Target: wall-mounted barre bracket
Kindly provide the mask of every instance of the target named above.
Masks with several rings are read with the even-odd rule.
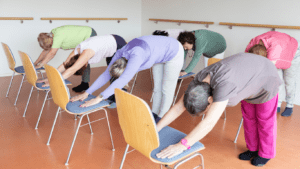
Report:
[[[118,20],[117,23],[120,23],[120,20]]]
[[[49,23],[52,23],[52,20],[49,20]]]
[[[206,24],[205,27],[208,28],[209,28],[209,24]]]
[[[158,22],[159,21],[155,21],[153,22],[157,24]]]
[[[232,25],[231,26],[230,24],[229,29],[232,29]]]
[[[179,26],[182,24],[179,22],[176,24]]]
[[[271,28],[271,31],[275,31],[275,28]]]
[[[90,20],[86,20],[87,24],[89,21]]]
[[[21,24],[23,24],[23,20],[20,20]]]

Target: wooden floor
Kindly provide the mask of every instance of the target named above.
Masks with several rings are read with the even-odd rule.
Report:
[[[26,118],[22,117],[31,86],[26,81],[22,88],[17,105],[13,105],[22,76],[18,76],[14,79],[8,99],[5,96],[10,81],[10,77],[1,77],[0,80],[0,146],[0,168],[7,169],[99,169],[115,169],[119,168],[126,145],[122,132],[118,123],[118,118],[116,109],[109,109],[108,112],[115,148],[113,153],[106,121],[97,122],[92,124],[94,134],[91,135],[88,125],[80,128],[68,166],[64,165],[72,142],[75,130],[79,120],[74,121],[74,116],[68,114],[64,112],[59,114],[55,129],[49,146],[46,145],[47,140],[51,129],[57,108],[52,100],[47,100],[38,130],[34,129],[45,94],[46,93],[34,91],[27,111]],[[204,155],[206,169],[214,169],[227,168],[229,169],[254,168],[249,161],[242,161],[237,158],[238,154],[247,150],[244,138],[244,133],[242,129],[236,144],[233,142],[241,117],[240,105],[232,108],[227,108],[227,117],[226,122],[222,117],[214,128],[201,142],[205,145],[206,149],[200,152]],[[275,159],[270,160],[268,164],[262,168],[269,169],[291,169],[300,168],[300,113],[299,106],[295,106],[294,112],[291,117],[281,117],[278,113],[278,125],[277,154]],[[159,165],[152,162],[138,152],[128,153],[123,169],[160,169]],[[143,71],[138,74],[138,78],[133,93],[145,100],[149,105],[151,96],[151,84],[149,71]],[[186,112],[170,125],[183,132],[188,133],[202,120],[199,118],[192,117]],[[196,158],[180,167],[186,169],[192,168],[200,162],[200,158]],[[104,68],[92,68],[92,83],[104,69]],[[71,77],[69,80],[74,84],[69,88],[79,85],[81,81],[81,77]],[[89,117],[93,120],[104,116],[103,110]],[[102,88],[93,94],[98,94],[104,89]],[[183,84],[188,84],[190,80],[186,80]],[[183,94],[184,89],[182,89],[179,96]],[[71,92],[72,97],[77,94]]]

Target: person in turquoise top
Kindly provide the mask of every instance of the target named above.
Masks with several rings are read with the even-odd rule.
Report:
[[[202,54],[204,57],[205,63],[205,67],[207,67],[209,57],[210,58],[218,58],[223,59],[224,57],[224,53],[226,49],[226,42],[224,38],[221,34],[212,31],[206,30],[194,30],[196,31],[188,32],[186,31],[179,34],[178,39],[178,40],[183,46],[185,50],[185,60],[187,55],[187,51],[193,49],[194,53],[193,57],[191,61],[187,67],[183,70],[181,71],[180,76],[183,76],[191,72],[197,64]],[[185,66],[185,62],[183,67],[184,68]]]
[[[86,26],[66,25],[51,30],[51,33],[40,33],[38,37],[38,41],[40,45],[43,50],[39,57],[34,63],[34,64],[36,68],[40,68],[42,67],[46,64],[52,59],[53,59],[59,49],[69,50],[71,49],[75,49],[76,46],[87,39],[98,34],[96,32],[93,28]],[[78,92],[81,92],[89,88],[89,79],[85,79],[84,77],[89,77],[90,71],[90,66],[88,63],[88,65],[84,72],[82,76],[82,83],[78,86],[72,89]],[[70,56],[74,56],[74,52],[71,52]],[[70,61],[67,58],[66,62]]]

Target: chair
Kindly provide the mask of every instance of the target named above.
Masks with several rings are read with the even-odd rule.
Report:
[[[234,143],[237,143],[237,141],[239,134],[241,128],[243,123],[243,119],[242,117],[240,124],[235,138]]]
[[[129,145],[138,151],[155,163],[163,165],[169,169],[169,165],[175,164],[174,169],[175,169],[187,161],[197,156],[201,156],[201,162],[202,162],[200,166],[204,169],[204,160],[202,155],[197,151],[204,150],[204,145],[197,141],[191,148],[176,156],[170,159],[167,158],[163,159],[156,158],[156,154],[162,150],[170,145],[178,143],[178,142],[187,135],[168,126],[164,128],[158,133],[156,129],[156,125],[154,120],[150,109],[146,102],[139,98],[129,93],[123,91],[119,89],[115,89],[118,116],[120,125],[127,144],[126,148],[120,167],[122,169],[126,156],[129,152],[128,151]]]
[[[68,165],[69,160],[75,141],[80,127],[84,126],[88,124],[90,128],[91,132],[92,135],[93,133],[91,123],[98,121],[99,121],[106,118],[107,119],[108,127],[109,132],[113,149],[111,150],[115,151],[111,132],[108,118],[106,109],[103,108],[106,107],[110,104],[106,101],[103,101],[93,106],[83,108],[79,107],[82,104],[86,101],[90,100],[96,97],[97,96],[89,95],[88,98],[83,101],[69,102],[70,96],[68,88],[67,89],[66,84],[58,70],[51,66],[47,65],[45,65],[46,72],[49,82],[52,95],[54,103],[58,105],[59,106],[57,111],[56,114],[50,134],[48,140],[47,145],[49,145],[57,118],[59,113],[60,113],[60,109],[62,109],[68,113],[74,115],[78,115],[81,117],[80,118],[71,146],[65,165]],[[106,117],[90,122],[90,120],[88,115],[99,110],[103,110],[105,113]],[[89,123],[81,125],[82,120],[84,116],[86,116]]]
[[[22,75],[22,81],[21,81],[17,96],[14,103],[15,107],[18,99],[19,94],[21,90],[25,75],[25,72],[23,66],[15,67],[16,64],[15,61],[14,57],[8,45],[4,43],[1,42],[3,49],[7,58],[8,63],[9,67],[13,72],[9,86],[8,90],[7,91],[6,96],[7,98],[11,87],[11,86],[15,73]],[[39,70],[42,70],[45,68],[41,68],[37,69],[35,69],[40,71],[38,72],[43,76],[42,72]]]
[[[45,87],[41,87],[45,84],[43,83],[36,83],[38,78],[37,75],[36,69],[35,69],[30,57],[25,53],[20,51],[19,50],[19,54],[24,68],[27,81],[32,85],[28,100],[23,114],[23,117],[25,117],[26,113],[29,103],[33,89],[34,88],[35,88],[39,91],[40,90],[46,92],[45,98],[37,121],[35,129],[37,129],[43,110],[44,106],[48,96],[50,90],[49,86]],[[66,80],[67,84],[71,84],[70,82]]]

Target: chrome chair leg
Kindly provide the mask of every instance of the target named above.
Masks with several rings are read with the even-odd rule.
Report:
[[[52,136],[53,131],[55,126],[58,115],[61,108],[59,106],[55,117],[51,131],[48,139],[47,144],[48,146],[50,144],[50,140]]]
[[[226,108],[224,111],[224,120],[226,120]]]
[[[27,109],[31,96],[34,86],[32,86],[29,96],[25,109],[23,115],[24,118],[27,110]]]
[[[186,162],[192,159],[197,156],[200,156],[201,158],[201,164],[196,167],[202,166],[202,169],[204,169],[204,159],[202,154],[197,152],[198,153],[196,153],[181,161],[177,163],[174,167],[174,169],[176,169],[181,165]]]
[[[11,87],[11,86],[14,76],[15,72],[13,72],[9,86],[8,90],[7,91],[6,96],[7,98]]]
[[[183,81],[183,79],[179,79],[181,80],[180,84],[178,88],[178,90],[175,96],[174,101],[172,106],[174,106],[175,103],[179,92]]]
[[[202,116],[202,121],[204,119],[205,115],[204,113]]]
[[[46,95],[41,109],[38,119],[38,121],[37,121],[35,129],[38,129],[38,125],[42,114],[45,103],[47,99],[47,97],[49,93],[50,90],[48,90],[47,92],[46,90]]]
[[[21,90],[24,79],[25,75],[21,75],[23,76],[22,79],[19,89],[16,99],[14,104],[16,107],[16,105],[20,91]]]
[[[127,144],[124,154],[122,160],[121,164],[119,168],[120,169],[122,169],[124,163],[127,153],[129,146],[129,144]]]
[[[130,94],[132,94],[134,86],[135,85],[138,73],[136,73],[134,81],[131,89]]]
[[[87,117],[90,129],[91,133],[92,136],[93,134],[93,133],[90,121],[88,114]]]
[[[67,160],[65,164],[66,165],[68,165],[69,160],[74,144],[77,137],[78,132],[80,127],[80,125],[84,116],[83,114],[80,118],[77,128],[75,133],[71,147],[68,155]]]
[[[152,95],[150,101],[151,103],[153,100],[154,92],[153,90]]]
[[[237,139],[239,135],[240,130],[242,126],[243,120],[243,118],[242,118],[237,132],[234,142],[235,144],[237,141]]]
[[[115,151],[113,140],[111,131],[109,122],[108,115],[106,109],[102,109],[105,111],[107,122],[110,135],[112,146],[113,147],[112,151]]]

